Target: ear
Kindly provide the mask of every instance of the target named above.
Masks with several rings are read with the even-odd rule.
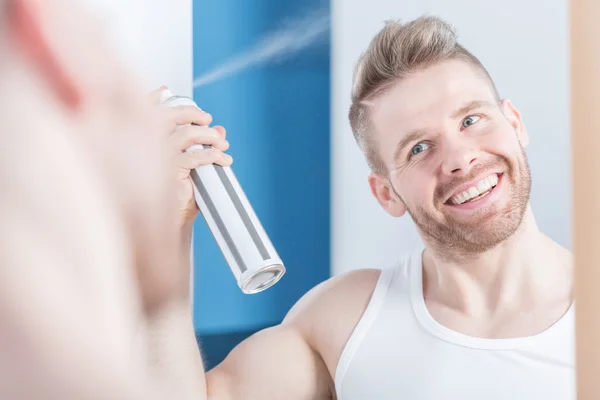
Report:
[[[394,217],[400,217],[404,215],[406,211],[406,206],[393,189],[388,179],[376,173],[371,173],[368,178],[371,191],[380,204],[388,213]]]
[[[501,108],[503,113],[516,132],[518,140],[523,148],[527,147],[529,143],[529,139],[528,134],[520,113],[512,103],[509,99],[504,99],[501,103]]]
[[[15,48],[20,50],[33,65],[42,78],[57,95],[64,105],[72,109],[78,107],[81,102],[81,93],[67,72],[66,68],[61,62],[61,58],[56,50],[50,44],[50,39],[44,29],[40,1],[32,0],[11,0],[8,7],[9,33],[15,43]]]

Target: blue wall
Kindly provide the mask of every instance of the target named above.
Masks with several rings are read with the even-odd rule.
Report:
[[[312,287],[330,276],[330,124],[329,113],[330,87],[329,40],[277,65],[255,67],[223,80],[196,89],[193,96],[199,106],[212,114],[215,125],[223,125],[227,130],[227,137],[231,145],[229,152],[234,158],[233,169],[278,252],[287,268],[287,273],[277,285],[260,294],[246,295],[241,293],[221,253],[203,219],[199,217],[195,226],[195,328],[200,335],[249,330],[278,323],[293,304]],[[269,31],[280,26],[283,19],[292,17],[316,7],[330,6],[321,0],[219,0],[194,2],[194,73],[196,77],[222,63],[234,55],[249,48]]]

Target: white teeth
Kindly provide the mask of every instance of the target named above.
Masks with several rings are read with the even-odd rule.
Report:
[[[487,178],[490,182],[490,185],[493,186],[497,185],[498,181],[498,175],[494,174],[493,175]]]
[[[470,187],[468,191],[471,198],[478,196],[480,194],[479,190],[475,187]]]
[[[452,197],[449,201],[453,204],[461,204],[488,191],[489,190],[498,183],[498,175],[494,174],[480,181],[475,185],[460,193]]]
[[[490,183],[488,178],[486,178],[478,183],[477,186],[477,190],[481,193],[485,192],[487,189],[488,188],[492,186]]]

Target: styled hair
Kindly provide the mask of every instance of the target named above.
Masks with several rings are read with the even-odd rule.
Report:
[[[352,103],[349,113],[350,123],[356,142],[365,155],[370,168],[375,172],[384,173],[386,169],[379,155],[370,132],[370,124],[368,112],[370,102],[400,80],[415,72],[449,60],[463,60],[473,65],[482,71],[488,79],[498,99],[499,95],[489,74],[477,58],[458,43],[454,28],[445,21],[433,16],[423,16],[415,20],[403,24],[399,21],[386,21],[384,28],[374,37],[367,49],[358,60],[354,73],[351,97]]]

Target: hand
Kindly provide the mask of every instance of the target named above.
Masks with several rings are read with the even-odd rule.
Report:
[[[190,175],[191,170],[203,165],[215,164],[223,166],[230,166],[233,161],[231,156],[224,153],[230,146],[226,138],[226,129],[221,126],[210,127],[212,116],[196,107],[191,106],[163,107],[159,112],[160,123],[168,137],[168,144],[171,154],[173,176],[177,184],[177,191],[178,223],[180,228],[190,228],[199,211],[194,196],[194,191]],[[155,96],[159,96],[164,87],[155,91]],[[213,147],[206,149],[201,149],[201,145],[208,145]],[[187,150],[194,145],[200,145],[193,149]]]

